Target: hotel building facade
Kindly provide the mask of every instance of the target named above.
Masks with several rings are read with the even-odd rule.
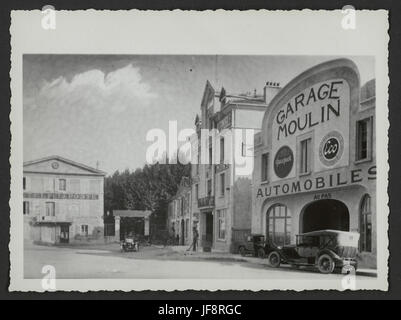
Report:
[[[253,93],[239,94],[228,94],[223,87],[220,92],[216,92],[212,85],[207,81],[202,99],[200,116],[197,115],[195,120],[196,134],[192,140],[192,154],[193,158],[191,171],[192,193],[192,211],[193,221],[197,221],[199,236],[199,245],[205,250],[232,252],[237,252],[236,242],[251,232],[251,219],[252,203],[251,184],[253,164],[252,152],[248,154],[248,144],[253,144],[253,135],[261,130],[263,116],[267,107],[267,103],[279,89],[278,84],[268,83],[261,95],[256,94],[256,89]],[[236,163],[236,159],[240,159],[244,162],[240,164]]]
[[[23,172],[23,203],[24,225],[24,240],[38,243],[49,244],[70,243],[84,241],[104,240],[104,225],[103,221],[104,207],[104,179],[105,173],[97,169],[57,156],[52,156],[41,159],[24,163]]]
[[[293,244],[297,234],[316,230],[330,229],[359,232],[360,236],[360,257],[368,265],[374,267],[376,263],[376,188],[375,81],[371,80],[361,88],[358,68],[352,61],[345,59],[338,59],[315,66],[296,77],[280,90],[270,103],[264,114],[260,133],[256,134],[254,142],[255,158],[252,192],[252,232],[263,234],[277,245]]]

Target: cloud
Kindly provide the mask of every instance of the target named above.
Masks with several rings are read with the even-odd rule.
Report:
[[[157,97],[157,94],[151,90],[151,86],[147,83],[142,81],[142,77],[139,69],[130,64],[122,68],[106,74],[100,70],[94,69],[76,75],[69,81],[64,77],[60,77],[49,82],[45,81],[34,101],[31,101],[31,106],[42,106],[46,105],[54,107],[71,108],[77,107],[82,108],[88,108],[90,110],[102,108],[119,113],[131,108],[135,108],[147,106],[151,100]]]

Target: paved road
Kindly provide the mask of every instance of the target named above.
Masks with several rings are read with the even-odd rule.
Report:
[[[257,263],[225,260],[209,260],[174,254],[169,248],[144,247],[139,253],[120,253],[117,246],[113,246],[97,248],[61,248],[29,245],[24,249],[24,278],[42,278],[41,270],[44,265],[53,265],[56,269],[56,278],[63,279],[117,278],[121,279],[150,278],[156,279],[165,278],[201,278],[208,279],[212,278],[223,279],[294,279],[299,280],[304,279],[317,280],[342,279],[343,275],[339,274],[324,275],[317,272],[302,270],[296,270],[288,268],[273,269]],[[368,277],[358,276],[359,279]]]

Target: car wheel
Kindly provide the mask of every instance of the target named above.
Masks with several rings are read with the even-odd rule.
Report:
[[[245,248],[241,246],[239,249],[239,252],[241,256],[245,256],[246,254],[246,252]]]
[[[335,263],[333,259],[330,255],[326,254],[322,254],[318,259],[317,265],[320,272],[324,274],[329,274],[333,272],[335,268]]]
[[[257,255],[258,257],[262,259],[265,259],[266,258],[266,254],[264,250],[265,249],[260,248],[259,250],[258,248]]]
[[[272,252],[271,252],[268,258],[270,266],[274,267],[275,268],[279,267],[281,262],[281,258],[279,253],[275,251],[274,251]]]

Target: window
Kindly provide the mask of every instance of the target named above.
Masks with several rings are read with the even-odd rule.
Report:
[[[225,192],[225,174],[223,173],[221,174],[220,175],[220,195],[223,196],[224,196]]]
[[[371,202],[371,198],[369,195],[365,195],[362,200],[361,204],[360,213],[360,252],[372,252],[372,219]]]
[[[24,201],[23,204],[23,214],[25,215],[29,215],[30,211],[29,213],[30,206],[29,208],[29,203],[28,201]]]
[[[46,216],[49,217],[54,217],[55,215],[55,203],[53,202],[46,202]]]
[[[278,246],[284,246],[282,245],[290,244],[291,240],[291,217],[286,206],[281,204],[278,204],[271,206],[267,213],[267,235],[271,242]]]
[[[209,179],[207,181],[207,195],[210,196],[212,191],[212,181],[213,180]]]
[[[370,159],[371,155],[372,125],[372,118],[368,118],[363,120],[357,121],[357,135],[356,156],[356,160],[366,160]]]
[[[225,240],[226,230],[226,209],[221,209],[223,210],[217,210],[218,226],[218,239],[223,240]]]
[[[319,237],[315,237],[300,235],[298,235],[297,238],[297,245],[300,246],[308,247],[313,246],[319,247],[321,245],[319,241],[320,240]],[[324,241],[323,244],[325,243]]]
[[[66,179],[59,179],[59,190],[62,191],[66,191]]]
[[[311,170],[311,157],[312,159],[311,152],[311,138],[307,138],[309,139],[305,139],[300,142],[300,174],[305,174],[310,172]]]
[[[26,177],[23,177],[23,190],[26,190]]]
[[[201,163],[201,154],[202,150],[200,141],[198,141],[198,147],[197,158],[196,171],[196,175],[199,175],[199,167]]]
[[[185,238],[188,238],[189,236],[189,219],[186,219],[185,224]]]
[[[184,208],[185,202],[184,197],[181,197],[180,200],[180,208],[181,216],[184,216]]]
[[[177,200],[174,200],[173,203],[173,217],[176,218],[177,216],[177,202],[176,204]]]
[[[81,234],[85,236],[88,236],[88,225],[81,225]]]
[[[209,137],[209,165],[212,165],[213,163],[213,156],[212,147],[213,149],[212,142],[212,137]]]
[[[261,175],[262,182],[264,182],[268,181],[268,153],[263,153],[265,154],[262,154],[261,165],[261,169],[262,177]]]
[[[199,198],[199,185],[197,184],[195,184],[195,192],[196,200],[200,199]]]
[[[221,137],[220,140],[220,164],[224,164],[225,152],[224,153],[225,149],[224,151],[225,147],[225,144],[224,137]]]

